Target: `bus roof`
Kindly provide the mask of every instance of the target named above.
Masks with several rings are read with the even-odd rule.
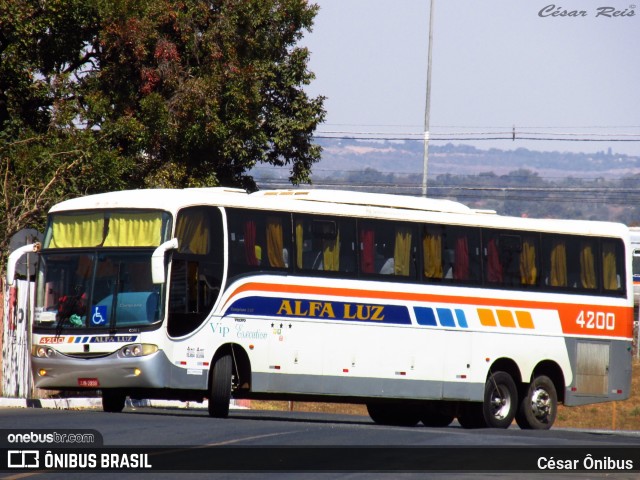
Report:
[[[436,199],[398,195],[338,190],[326,190],[322,189],[300,190],[287,189],[289,190],[269,190],[256,192],[252,195],[265,196],[275,196],[291,198],[297,200],[303,200],[328,203],[383,207],[426,211],[456,213],[473,213],[474,210],[463,204],[449,200]]]
[[[630,235],[628,227],[619,223],[596,221],[522,218],[498,215],[492,210],[476,210],[454,201],[419,197],[340,190],[304,189],[267,190],[248,194],[242,189],[219,187],[206,188],[170,189],[147,189],[111,192],[86,196],[60,202],[50,209],[50,213],[98,209],[123,209],[128,208],[164,210],[174,214],[183,207],[205,205],[305,213],[414,221],[438,222],[452,224],[536,231],[553,231],[579,234],[617,237]]]

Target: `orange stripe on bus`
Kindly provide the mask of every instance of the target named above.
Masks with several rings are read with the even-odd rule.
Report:
[[[492,310],[482,308],[478,308],[477,311],[481,325],[491,327],[496,327],[496,321]]]
[[[540,309],[557,311],[561,321],[562,329],[565,334],[633,338],[633,306],[586,305],[540,301],[529,301],[505,299],[497,299],[463,296],[453,296],[405,292],[377,291],[349,288],[273,284],[257,282],[251,282],[240,286],[232,293],[225,306],[229,305],[233,298],[237,295],[247,291],[268,292],[282,294],[317,295],[364,298],[374,298],[378,300],[389,300],[415,302],[427,302],[451,304],[484,306],[497,308],[534,309]],[[588,311],[595,311],[605,314],[612,314],[616,320],[611,329],[589,329],[577,323],[578,315]],[[529,323],[527,317],[522,315],[518,318],[518,322],[524,321],[522,328],[533,328],[533,320]],[[488,314],[484,321],[490,322]]]
[[[518,324],[520,328],[531,329],[535,329],[532,317],[530,312],[526,311],[516,311],[515,313]]]
[[[498,309],[496,312],[500,326],[505,327],[511,328],[515,328],[515,321],[513,315],[511,311],[507,310]]]

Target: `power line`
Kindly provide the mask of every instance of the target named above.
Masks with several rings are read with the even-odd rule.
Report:
[[[439,134],[430,134],[429,141],[484,141],[507,140],[513,141],[517,140],[538,141],[604,142],[640,142],[640,134],[626,134],[629,138],[620,138],[622,135],[612,134],[603,138],[588,138],[584,137],[572,138],[559,138],[555,137],[530,136],[516,135],[514,138],[512,134],[497,136],[491,136],[501,134],[485,134],[485,136],[456,136],[459,135],[470,135],[466,134],[449,133],[445,135]],[[313,136],[316,138],[346,140],[371,140],[402,141],[424,141],[424,134],[383,134],[372,133],[364,134],[355,134],[351,135],[343,134],[325,134],[321,133]],[[567,134],[553,134],[569,136],[573,134],[565,133]],[[529,133],[525,135],[538,135]]]
[[[613,187],[512,187],[469,185],[432,185],[430,189],[430,198],[456,198],[461,201],[465,199],[474,200],[486,200],[509,201],[555,203],[576,203],[594,205],[622,205],[633,206],[640,203],[640,191],[631,188]],[[339,182],[322,181],[313,183],[313,188],[346,188],[360,190],[373,190],[407,194],[420,197],[420,187],[419,183],[409,184],[387,183],[352,183],[346,184]],[[267,179],[257,182],[263,186],[276,187],[292,187],[289,183],[272,179]]]

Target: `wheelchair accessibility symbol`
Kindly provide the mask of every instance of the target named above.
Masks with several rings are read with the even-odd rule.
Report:
[[[107,305],[98,305],[93,308],[91,319],[91,323],[94,325],[103,325],[107,323]]]

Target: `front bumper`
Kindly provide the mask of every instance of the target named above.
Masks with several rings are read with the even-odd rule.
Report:
[[[169,386],[170,373],[172,365],[163,351],[158,351],[149,355],[137,357],[123,358],[116,352],[104,357],[86,359],[67,356],[58,352],[53,357],[43,358],[31,356],[32,369],[35,386],[39,388],[60,389],[66,389],[87,387],[100,388],[164,388]],[[86,379],[97,380],[97,385],[87,382]],[[45,374],[40,373],[44,370]]]

